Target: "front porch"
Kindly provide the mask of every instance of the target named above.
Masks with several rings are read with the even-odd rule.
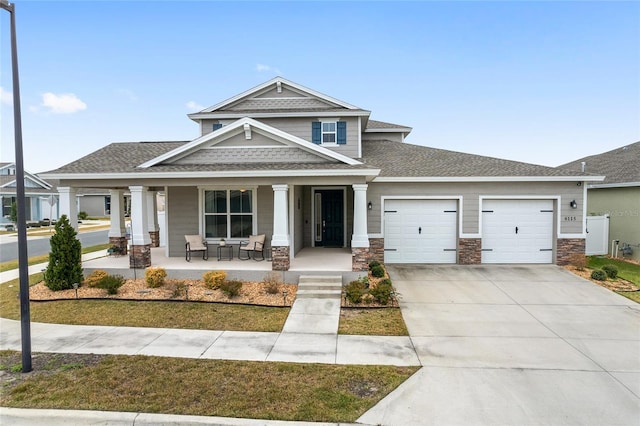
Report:
[[[203,260],[201,255],[195,254],[189,263],[182,257],[168,257],[166,253],[166,247],[151,248],[151,267],[161,267],[166,270],[169,278],[180,279],[200,279],[205,271],[214,270],[225,270],[229,279],[235,279],[251,281],[262,281],[267,274],[274,273],[281,275],[283,282],[296,283],[301,275],[341,275],[344,284],[358,278],[363,272],[352,272],[352,254],[349,248],[305,248],[299,251],[291,260],[290,269],[286,271],[272,271],[272,261],[239,260],[236,255],[233,260],[217,260],[215,246],[210,246],[209,260]],[[128,278],[144,277],[144,269],[130,269],[129,256],[107,256],[83,262],[83,267],[85,276],[94,270],[99,269]]]

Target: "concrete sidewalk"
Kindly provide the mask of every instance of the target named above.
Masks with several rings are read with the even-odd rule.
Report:
[[[19,278],[19,270],[16,268],[8,271],[0,272],[0,283],[3,283]],[[82,262],[84,262],[108,256],[106,249],[97,251],[85,254],[82,255]],[[28,271],[29,275],[35,274],[41,272],[47,268],[48,262],[41,263],[29,266]]]

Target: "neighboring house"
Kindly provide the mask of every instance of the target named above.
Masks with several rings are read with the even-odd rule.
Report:
[[[58,217],[56,192],[50,183],[29,172],[25,171],[24,181],[25,183],[25,196],[26,200],[25,207],[26,220],[29,222],[39,221],[46,218],[55,219]],[[16,194],[17,188],[15,163],[0,163],[0,204],[2,207],[2,218],[8,219],[10,217],[12,204],[16,202]]]
[[[559,166],[560,169],[584,171],[590,174],[606,175],[605,181],[592,183],[587,186],[588,192],[587,215],[609,215],[609,239],[611,243],[607,245],[610,255],[612,250],[616,250],[616,245],[614,241],[618,241],[617,251],[619,256],[640,260],[640,141],[604,153],[590,156]]]
[[[235,244],[252,234],[266,234],[271,250],[274,270],[289,270],[290,260],[304,247],[350,247],[354,272],[365,270],[370,258],[392,263],[565,263],[572,253],[584,253],[585,229],[585,181],[602,181],[601,176],[409,144],[403,141],[412,128],[369,119],[371,112],[278,77],[206,109],[188,116],[200,126],[200,136],[190,141],[114,143],[42,176],[60,180],[61,211],[73,217],[77,213],[72,199],[82,187],[108,189],[112,199],[110,242],[126,247],[124,221],[113,203],[121,205],[125,191],[131,193],[131,267],[150,266],[150,246],[157,245],[156,192],[165,192],[167,240],[166,249],[169,256],[184,256],[184,234],[200,234],[213,244],[223,238]]]

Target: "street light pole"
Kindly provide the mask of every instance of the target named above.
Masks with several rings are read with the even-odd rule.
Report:
[[[7,0],[0,0],[0,7],[10,13],[11,47],[13,92],[14,124],[15,148],[16,180],[17,212],[18,253],[19,271],[19,283],[21,330],[22,354],[22,373],[32,371],[29,292],[29,279],[28,268],[25,195],[23,154],[22,143],[22,129],[18,70],[17,49],[15,15],[15,5]]]

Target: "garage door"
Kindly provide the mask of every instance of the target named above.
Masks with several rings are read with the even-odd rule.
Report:
[[[456,263],[457,245],[457,200],[385,200],[384,225],[385,262],[390,263]]]
[[[553,263],[553,200],[484,200],[482,209],[482,263]]]

